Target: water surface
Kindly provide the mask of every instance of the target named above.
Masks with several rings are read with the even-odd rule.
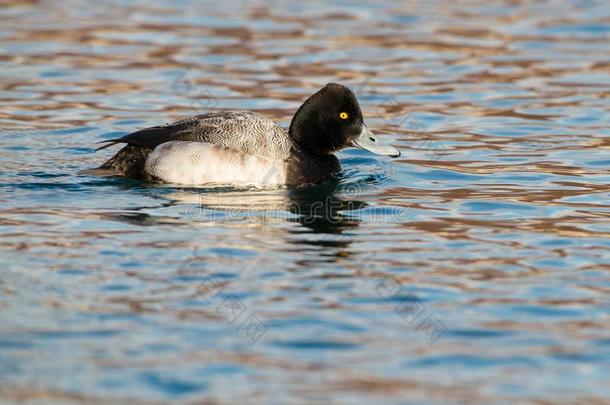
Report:
[[[604,403],[608,399],[610,256],[610,141],[610,9],[604,1],[383,2],[249,2],[233,0],[220,2],[30,2],[0,7],[0,397],[3,403],[346,403]],[[95,142],[205,111],[236,107],[263,112],[286,126],[303,99],[331,80],[349,85],[358,93],[368,125],[383,142],[401,148],[402,158],[392,160],[351,149],[340,153],[343,169],[340,178],[327,184],[291,190],[245,190],[226,188],[186,188],[80,174],[111,156],[115,149],[94,153]]]

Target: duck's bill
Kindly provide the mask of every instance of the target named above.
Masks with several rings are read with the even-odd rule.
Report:
[[[354,146],[361,148],[376,154],[393,157],[400,157],[400,151],[393,147],[380,145],[378,141],[376,136],[363,124],[361,132],[358,136],[353,142]]]

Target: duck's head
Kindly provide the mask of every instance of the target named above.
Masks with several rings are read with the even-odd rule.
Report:
[[[395,157],[400,156],[400,152],[394,147],[380,145],[376,137],[365,125],[360,107],[357,99],[353,92],[345,86],[333,83],[329,83],[306,100],[296,112],[290,125],[289,134],[298,147],[314,155],[329,154],[344,148],[353,146],[361,148],[377,154]]]

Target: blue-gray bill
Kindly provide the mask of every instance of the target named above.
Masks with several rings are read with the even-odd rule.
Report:
[[[358,147],[369,151],[376,154],[388,156],[393,157],[400,157],[400,151],[392,146],[388,146],[380,145],[375,135],[363,124],[361,132],[357,138],[353,141],[354,145]]]

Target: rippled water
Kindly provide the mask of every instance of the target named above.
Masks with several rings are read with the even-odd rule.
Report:
[[[609,391],[610,168],[610,9],[606,1],[575,1],[333,2],[226,2],[35,2],[0,6],[0,325],[0,397],[3,403],[236,403],[358,403],[607,403]],[[106,160],[116,149],[94,153],[95,142],[211,109],[242,108],[263,112],[286,125],[302,100],[330,80],[348,84],[359,94],[368,124],[384,142],[400,148],[404,155],[394,161],[351,149],[340,153],[344,171],[335,183],[292,190],[249,190],[170,187],[117,178],[98,178],[79,173]]]

